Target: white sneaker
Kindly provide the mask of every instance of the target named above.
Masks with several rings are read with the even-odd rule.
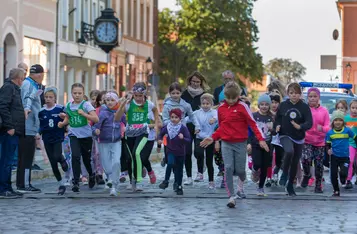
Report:
[[[110,192],[110,196],[118,196],[119,194],[116,190],[115,188],[111,188]]]
[[[70,181],[72,180],[69,179],[65,181],[64,186],[71,186],[71,182]]]
[[[214,190],[215,188],[215,182],[209,182],[209,185],[208,189],[210,190]]]
[[[133,187],[131,183],[129,183],[126,188],[126,190],[133,190]]]
[[[186,181],[185,180],[184,185],[192,185],[193,183],[192,178],[190,177],[188,177]]]
[[[234,196],[230,197],[228,202],[227,205],[229,208],[234,208],[236,204],[235,198],[233,197]]]
[[[203,174],[199,173],[197,173],[197,175],[194,181],[195,182],[203,182],[204,181],[203,176]]]
[[[137,182],[135,191],[140,192],[144,191],[143,190],[143,184],[142,183],[138,183]]]

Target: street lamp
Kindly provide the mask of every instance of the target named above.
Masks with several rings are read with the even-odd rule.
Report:
[[[146,61],[146,66],[149,73],[152,69],[153,63],[151,57],[148,57]]]
[[[352,66],[349,62],[347,63],[345,68],[346,68],[347,77],[347,81],[349,81],[352,68]]]
[[[78,51],[82,59],[86,51],[86,42],[84,38],[82,37],[77,40],[78,47]]]

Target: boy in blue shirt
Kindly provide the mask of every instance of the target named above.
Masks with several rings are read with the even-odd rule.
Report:
[[[326,144],[327,152],[330,157],[330,170],[331,182],[333,186],[334,191],[332,196],[340,196],[340,191],[338,181],[338,169],[340,169],[340,180],[342,184],[345,184],[347,178],[350,160],[349,157],[349,138],[353,139],[357,144],[357,138],[350,128],[346,127],[344,121],[344,113],[338,110],[333,112],[331,119],[331,125],[332,129],[326,133]]]

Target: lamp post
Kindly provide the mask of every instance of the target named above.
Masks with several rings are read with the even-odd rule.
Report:
[[[347,81],[349,81],[352,68],[352,66],[349,62],[347,63],[345,68],[346,68],[347,77]]]

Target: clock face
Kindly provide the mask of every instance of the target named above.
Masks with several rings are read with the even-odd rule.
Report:
[[[117,33],[118,33],[116,25],[112,22],[100,22],[97,26],[94,32],[98,40],[103,43],[111,43],[115,41],[117,37]]]

